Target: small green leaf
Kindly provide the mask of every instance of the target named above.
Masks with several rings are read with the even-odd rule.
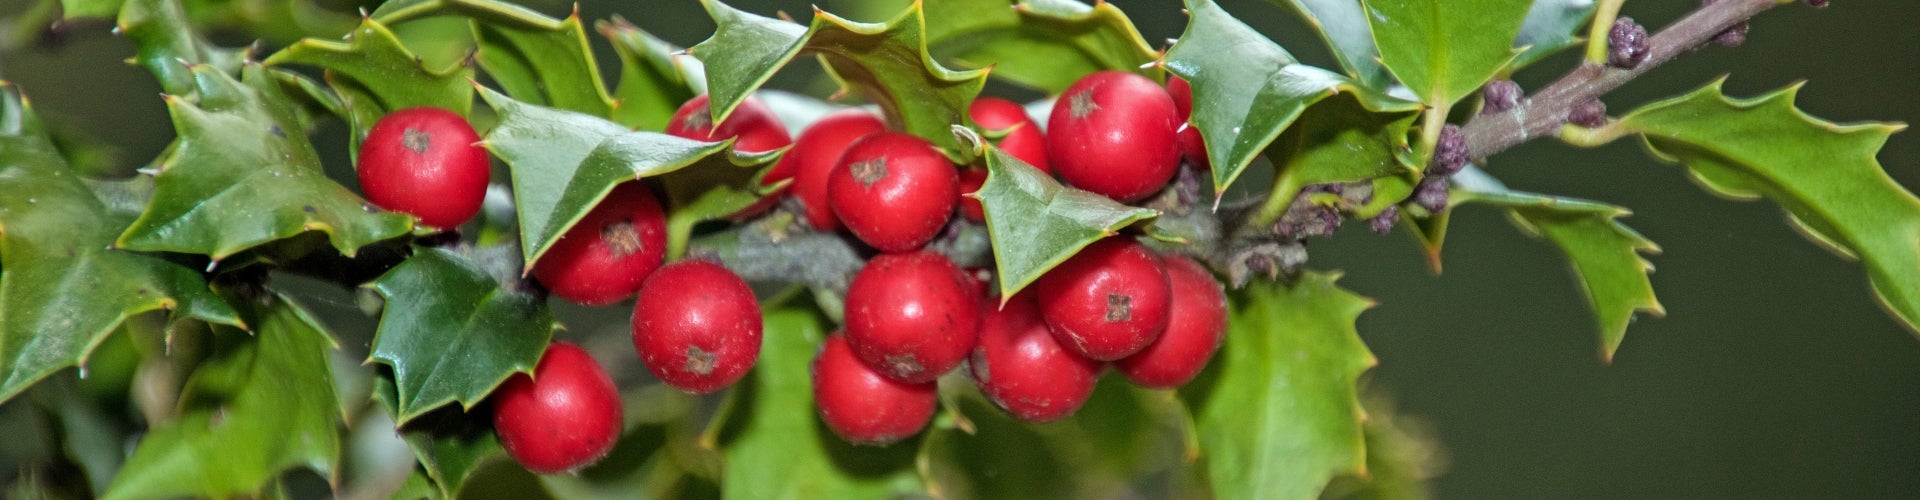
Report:
[[[1369,88],[1384,89],[1392,84],[1392,77],[1380,62],[1371,27],[1359,0],[1269,0],[1287,5],[1313,25],[1331,48],[1336,59],[1348,75]]]
[[[209,65],[228,75],[238,73],[247,55],[245,51],[214,47],[191,28],[179,0],[127,0],[121,9],[117,21],[118,32],[133,42],[138,53],[132,59],[155,75],[165,93],[178,96],[192,95],[197,86],[194,66]]]
[[[475,36],[479,46],[476,58],[482,69],[512,97],[526,102],[576,111],[602,117],[611,116],[615,102],[607,92],[585,35],[585,30],[577,11],[562,21],[539,16],[536,23],[514,23],[492,22],[479,18],[474,19]]]
[[[1103,1],[1090,6],[1075,0],[943,0],[924,3],[928,46],[939,59],[974,68],[992,67],[992,76],[1051,93],[1060,92],[1085,75],[1102,70],[1132,71],[1160,80],[1162,69],[1152,63],[1159,56],[1119,8]]]
[[[395,429],[412,450],[431,484],[421,486],[439,494],[441,498],[458,498],[469,477],[489,461],[505,458],[506,454],[493,431],[491,414],[487,412],[468,412],[459,408],[445,406],[419,416],[409,425],[402,425]],[[375,377],[373,397],[391,415],[397,415],[397,386],[385,372]]]
[[[211,358],[195,369],[181,392],[181,414],[172,421],[156,425],[139,443],[103,497],[110,499],[192,496],[226,497],[256,492],[289,468],[306,467],[332,479],[341,453],[338,427],[343,419],[336,401],[327,352],[337,347],[333,339],[304,311],[281,297],[271,297],[265,305],[249,298],[235,302],[245,304],[258,326],[255,335],[221,326],[212,334]]]
[[[1417,110],[1419,105],[1382,94],[1335,73],[1298,63],[1288,52],[1242,22],[1234,18],[1210,0],[1188,0],[1192,18],[1179,42],[1169,49],[1164,60],[1169,70],[1190,82],[1194,96],[1192,122],[1206,141],[1216,194],[1223,193],[1247,168],[1255,158],[1311,105],[1333,94],[1352,93],[1365,110],[1396,114]]]
[[[1532,5],[1514,41],[1514,47],[1525,50],[1510,64],[1510,69],[1516,70],[1560,51],[1581,41],[1578,33],[1587,25],[1597,6],[1597,2],[1593,0],[1534,0]]]
[[[1365,0],[1365,6],[1382,63],[1422,101],[1433,108],[1448,109],[1455,102],[1472,93],[1514,59],[1513,43],[1532,3],[1527,0],[1483,0],[1468,2],[1441,0]]]
[[[103,18],[115,16],[120,10],[124,0],[60,0],[63,19],[90,18]]]
[[[503,285],[472,259],[479,258],[439,248],[417,248],[415,254],[370,284],[386,302],[368,360],[392,366],[397,387],[395,422],[403,425],[431,409],[456,401],[469,410],[514,373],[530,373],[558,325],[543,298]],[[476,250],[480,252],[518,252],[511,247]]]
[[[595,24],[597,31],[611,42],[615,52],[622,62],[621,78],[614,93],[615,103],[611,118],[616,122],[634,129],[655,131],[664,130],[680,105],[696,96],[697,92],[692,88],[682,64],[692,64],[693,60],[679,58],[673,55],[678,49],[670,44],[636,27],[623,18],[615,16],[612,21],[600,21]]]
[[[1735,99],[1724,96],[1719,81],[1687,95],[1649,105],[1624,117],[1614,125],[1619,131],[1642,134],[1651,153],[1664,160],[1685,164],[1693,178],[1709,191],[1737,199],[1765,197],[1784,207],[1794,225],[1811,239],[1844,256],[1862,260],[1882,303],[1908,326],[1920,331],[1920,240],[1920,200],[1889,177],[1875,157],[1892,133],[1903,129],[1905,125],[1876,123],[1839,125],[1806,115],[1794,106],[1798,85],[1753,99]]]
[[[0,193],[9,193],[0,197],[0,268],[0,342],[0,402],[6,401],[34,383],[65,367],[85,365],[92,350],[129,317],[146,311],[170,310],[178,317],[189,317],[212,323],[242,326],[236,311],[209,290],[200,273],[159,258],[107,248],[131,217],[106,206],[65,164],[23,96],[12,85],[0,81]]]
[[[1010,297],[1049,270],[1071,257],[1086,245],[1115,234],[1121,228],[1160,215],[1157,211],[1123,205],[1104,196],[1062,186],[1046,174],[997,149],[990,148],[987,155],[988,177],[977,195],[982,203],[991,240],[1001,296]]]
[[[257,245],[314,230],[325,232],[335,249],[348,257],[367,244],[408,233],[412,218],[379,211],[350,191],[325,176],[314,148],[307,140],[286,97],[258,64],[246,64],[241,82],[210,66],[196,66],[193,73],[199,101],[193,104],[178,95],[166,98],[179,138],[155,177],[154,203],[118,238],[117,246],[138,250],[205,254],[218,260]]]
[[[1358,336],[1353,322],[1374,303],[1334,285],[1338,275],[1308,272],[1291,285],[1258,281],[1230,296],[1229,330],[1225,342],[1202,377],[1182,390],[1194,412],[1200,442],[1214,494],[1224,498],[1315,499],[1332,477],[1361,471],[1365,460],[1361,423],[1364,418],[1354,386],[1359,375],[1377,363]]]
[[[1336,97],[1311,106],[1266,149],[1265,154],[1273,160],[1278,178],[1270,199],[1291,201],[1300,189],[1308,185],[1365,181],[1384,177],[1413,175],[1413,171],[1400,161],[1412,153],[1406,135],[1417,114],[1411,111],[1396,113],[1376,113],[1367,111],[1357,99]]]
[[[704,2],[717,27],[715,35],[688,50],[705,64],[711,103],[709,107],[715,122],[723,121],[739,103],[797,55],[817,55],[847,89],[878,105],[892,127],[922,137],[944,148],[957,149],[961,146],[952,133],[952,126],[969,124],[968,105],[986,84],[986,71],[952,71],[936,63],[926,51],[925,20],[919,2],[885,24],[857,23],[817,10],[810,27],[804,29],[792,22],[763,17],[735,9],[716,0]]]
[[[438,70],[429,68],[384,25],[371,19],[365,19],[347,37],[346,43],[307,38],[274,54],[265,60],[266,65],[295,64],[319,67],[325,70],[327,80],[336,87],[352,84],[340,93],[353,133],[351,137],[356,149],[359,139],[387,112],[414,107],[433,107],[449,110],[464,116],[470,111],[473,95],[473,70],[465,64]]]
[[[731,389],[732,404],[741,409],[714,423],[720,429],[719,442],[726,464],[720,485],[724,498],[764,499],[815,498],[886,498],[926,492],[915,469],[913,440],[883,448],[855,447],[832,433],[817,417],[811,385],[811,363],[824,336],[822,320],[813,313],[792,309],[774,309],[765,314],[765,340],[756,368]]]

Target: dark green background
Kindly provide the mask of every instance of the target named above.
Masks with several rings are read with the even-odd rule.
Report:
[[[1772,205],[1717,199],[1694,187],[1676,167],[1652,161],[1632,140],[1589,151],[1540,140],[1494,158],[1488,169],[1515,188],[1615,202],[1636,211],[1626,222],[1664,247],[1652,279],[1670,317],[1636,322],[1611,367],[1600,363],[1591,315],[1556,248],[1520,235],[1495,210],[1469,207],[1456,215],[1442,277],[1429,274],[1412,239],[1403,234],[1380,237],[1356,228],[1312,247],[1314,267],[1346,270],[1345,285],[1382,303],[1361,318],[1360,331],[1381,360],[1369,386],[1390,391],[1402,410],[1426,418],[1444,442],[1450,465],[1435,487],[1442,498],[1909,498],[1920,491],[1920,341],[1876,306],[1860,267],[1829,254],[1795,234]],[[1748,43],[1736,49],[1711,48],[1668,65],[1605,99],[1616,111],[1686,91],[1729,73],[1728,92],[1745,97],[1804,80],[1802,108],[1835,121],[1920,119],[1920,3],[1895,0],[1838,0],[1826,11],[1787,5],[1756,19]],[[23,86],[40,110],[117,143],[133,163],[152,157],[171,138],[156,84],[144,71],[119,63],[132,49],[96,24],[59,47],[0,52],[0,75]],[[710,33],[711,25],[694,0],[586,2],[582,16],[594,20],[616,12],[676,44],[691,45]],[[1227,8],[1312,64],[1333,67],[1316,38],[1296,19],[1271,3],[1223,0]],[[1177,36],[1184,21],[1174,1],[1117,1],[1151,41]],[[1880,157],[1892,175],[1910,188],[1920,185],[1920,134],[1897,134]],[[1660,27],[1694,5],[1690,0],[1628,2],[1625,13]],[[1529,89],[1549,81],[1574,62],[1569,53],[1519,75]],[[735,5],[762,13],[781,8],[803,19],[810,10],[805,1],[735,1]],[[822,7],[866,19],[845,0],[827,0]],[[3,0],[0,17],[18,12],[26,0]],[[789,86],[808,79],[800,70],[775,81]]]

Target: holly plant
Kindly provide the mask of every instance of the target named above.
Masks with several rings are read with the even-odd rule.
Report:
[[[1625,207],[1509,188],[1485,169],[1511,147],[1542,139],[1582,148],[1633,140],[1716,195],[1773,202],[1806,237],[1859,265],[1888,314],[1911,327],[1920,315],[1920,200],[1887,176],[1876,154],[1900,124],[1827,122],[1796,109],[1797,86],[1755,96],[1726,96],[1720,80],[1636,109],[1608,110],[1600,97],[1675,58],[1744,42],[1750,17],[1827,1],[1711,0],[1664,28],[1622,16],[1624,0],[1274,0],[1315,27],[1337,66],[1313,67],[1211,0],[1141,6],[1132,15],[1187,16],[1177,39],[1147,41],[1117,5],[1073,0],[937,0],[881,3],[854,14],[763,12],[702,0],[714,30],[703,42],[680,48],[618,17],[593,21],[499,0],[393,0],[346,13],[333,1],[37,0],[14,25],[125,38],[130,62],[156,78],[175,138],[156,158],[120,171],[28,97],[36,90],[0,83],[0,401],[45,423],[8,491],[26,497],[727,497],[731,498],[1420,497],[1435,445],[1382,405],[1362,404],[1363,376],[1375,363],[1355,324],[1376,302],[1340,286],[1341,272],[1314,267],[1307,250],[1339,229],[1407,233],[1437,271],[1453,209],[1482,204],[1564,253],[1588,305],[1600,358],[1611,359],[1637,317],[1665,315],[1648,276],[1657,245],[1624,224]],[[1510,75],[1561,51],[1584,51],[1557,82],[1524,90]],[[824,75],[809,91],[771,89],[789,67]],[[598,312],[626,319],[609,328],[584,328]]]

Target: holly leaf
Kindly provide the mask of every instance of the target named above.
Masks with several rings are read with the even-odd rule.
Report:
[[[677,47],[635,26],[622,17],[614,16],[613,20],[596,22],[595,28],[604,37],[609,40],[622,63],[621,77],[614,93],[615,104],[611,118],[622,125],[641,130],[664,130],[678,107],[698,94],[690,84],[684,64],[691,64],[694,60],[676,57]]]
[[[1211,0],[1188,0],[1191,19],[1179,41],[1167,51],[1164,62],[1170,71],[1190,82],[1194,98],[1191,121],[1203,136],[1211,163],[1216,196],[1224,192],[1271,143],[1310,106],[1331,95],[1351,92],[1365,110],[1396,114],[1417,110],[1419,105],[1384,95],[1341,75],[1299,63],[1287,51],[1223,10]]]
[[[0,82],[0,194],[0,234],[0,336],[0,403],[10,399],[29,386],[66,367],[86,365],[90,353],[131,316],[149,311],[169,310],[177,317],[241,327],[236,311],[209,290],[200,273],[159,258],[108,248],[131,217],[107,206],[68,168],[25,99],[12,84]]]
[[[211,44],[190,27],[187,17],[178,0],[127,0],[120,10],[116,25],[118,32],[132,41],[137,50],[133,60],[154,74],[165,93],[178,96],[189,96],[196,90],[198,85],[195,66],[209,65],[228,75],[238,73],[247,55],[247,51],[220,48]]]
[[[334,481],[340,454],[339,426],[342,418],[326,353],[338,345],[307,313],[281,297],[271,296],[264,303],[251,299],[237,300],[257,327],[254,335],[231,328],[217,327],[212,337],[211,357],[196,368],[182,389],[180,414],[172,421],[156,424],[142,439],[103,496],[109,499],[190,496],[225,497],[257,492],[284,471],[296,467],[307,467]]]
[[[1109,493],[1116,487],[1143,487],[1140,480],[1188,463],[1181,437],[1189,434],[1179,426],[1190,426],[1183,407],[1171,392],[1137,388],[1119,377],[1103,377],[1084,405],[1072,416],[1054,423],[1035,424],[1019,421],[993,405],[960,375],[943,386],[948,408],[962,415],[967,425],[948,424],[931,431],[921,451],[924,473],[939,493],[948,498],[1087,498]],[[1134,491],[1144,497],[1156,496],[1152,490]]]
[[[168,251],[209,255],[216,261],[257,245],[314,230],[325,232],[334,248],[348,257],[370,243],[408,233],[412,219],[401,214],[382,212],[325,176],[314,148],[301,133],[289,100],[259,65],[247,64],[240,82],[209,66],[194,67],[197,104],[175,95],[166,98],[179,139],[158,168],[153,202],[116,242],[119,247],[149,251]]]
[[[118,13],[125,0],[60,0],[63,19],[92,18],[102,18],[114,16]]]
[[[1121,204],[1104,196],[1062,186],[1045,173],[995,148],[989,148],[987,155],[988,177],[976,195],[982,202],[993,250],[1001,296],[1010,297],[1049,270],[1071,257],[1088,244],[1117,233],[1120,228],[1158,216],[1158,211]]]
[[[1347,74],[1368,88],[1385,89],[1393,83],[1392,77],[1380,62],[1371,27],[1359,0],[1269,0],[1290,7],[1310,24],[1314,26],[1331,49],[1337,61]]]
[[[726,498],[772,499],[777,498],[871,498],[894,497],[927,492],[913,464],[915,448],[908,442],[881,448],[855,447],[835,435],[817,417],[811,385],[811,363],[824,334],[822,319],[813,313],[789,308],[776,308],[765,314],[766,334],[757,367],[731,389],[732,406],[753,411],[730,411],[725,419],[716,420],[718,443],[726,461],[720,489]]]
[[[1443,110],[1473,92],[1514,59],[1513,43],[1532,3],[1527,0],[1490,0],[1467,2],[1440,0],[1368,0],[1364,3],[1383,65],[1427,105]]]
[[[348,34],[346,43],[307,38],[280,51],[265,59],[265,65],[296,64],[322,68],[329,83],[338,90],[347,119],[354,132],[350,135],[356,152],[360,138],[387,112],[414,107],[433,107],[448,110],[464,116],[469,113],[473,97],[473,69],[464,64],[441,69],[428,68],[423,60],[411,51],[384,25],[369,18]]]
[[[949,149],[962,148],[952,133],[952,125],[969,125],[968,106],[985,85],[986,71],[951,71],[933,60],[927,52],[926,21],[919,2],[886,23],[858,23],[816,10],[810,27],[740,11],[715,0],[704,2],[717,27],[713,36],[688,50],[705,65],[713,122],[722,122],[734,108],[778,70],[799,55],[816,55],[843,86],[843,92],[856,93],[879,106],[890,125]]]
[[[1090,6],[1075,0],[945,0],[925,3],[927,47],[942,60],[973,68],[992,68],[992,76],[1051,93],[1060,92],[1085,75],[1104,69],[1139,73],[1160,80],[1163,69],[1151,63],[1159,56],[1119,8],[1103,1]]]
[[[1533,0],[1532,5],[1526,16],[1514,41],[1514,46],[1523,52],[1510,63],[1510,70],[1517,70],[1580,42],[1579,32],[1587,25],[1597,6],[1595,0]]]
[[[506,456],[492,428],[491,414],[487,412],[470,412],[450,406],[444,406],[414,418],[411,425],[398,425],[395,430],[409,446],[431,484],[421,486],[446,498],[458,498],[469,477],[486,463]],[[389,374],[383,372],[376,375],[373,397],[390,415],[398,415],[397,386]]]
[[[1366,477],[1348,477],[1335,480],[1321,498],[1344,499],[1412,500],[1434,498],[1429,480],[1443,472],[1446,460],[1443,448],[1429,422],[1418,417],[1399,413],[1389,399],[1371,391],[1362,402],[1368,418],[1363,424],[1366,455]]]
[[[1752,99],[1733,99],[1722,94],[1722,79],[1682,97],[1647,105],[1610,126],[1611,131],[1642,134],[1649,151],[1660,159],[1685,165],[1694,180],[1712,193],[1736,199],[1768,198],[1786,210],[1790,223],[1810,239],[1843,256],[1862,261],[1883,306],[1912,329],[1920,324],[1920,247],[1920,200],[1887,175],[1875,157],[1890,135],[1905,125],[1880,123],[1840,125],[1809,116],[1794,106],[1798,85]]]
[[[476,18],[474,22],[478,52],[476,58],[482,69],[511,96],[522,101],[605,117],[612,114],[615,102],[607,92],[585,36],[585,29],[576,11],[562,21],[536,15],[515,18],[531,22],[497,22]]]
[[[1402,160],[1412,154],[1407,134],[1417,114],[1411,111],[1396,113],[1376,113],[1368,111],[1357,99],[1340,97],[1323,101],[1310,107],[1267,148],[1265,154],[1273,160],[1278,178],[1270,199],[1291,202],[1300,189],[1308,185],[1357,182],[1392,176],[1410,176],[1415,174]],[[1389,203],[1403,199],[1405,195],[1385,201]]]
[[[403,425],[434,408],[456,401],[469,411],[510,375],[531,372],[558,324],[542,298],[501,281],[475,260],[511,261],[518,250],[510,246],[480,249],[469,255],[438,248],[417,248],[415,254],[370,284],[386,301],[368,360],[393,367],[396,392],[394,421]],[[505,277],[513,280],[516,268]]]
[[[1359,375],[1377,363],[1355,331],[1354,320],[1374,302],[1336,287],[1337,274],[1306,272],[1292,285],[1257,281],[1230,296],[1229,330],[1224,344],[1200,379],[1181,390],[1194,414],[1213,494],[1229,498],[1316,499],[1331,477],[1362,471],[1365,457],[1361,424],[1364,418],[1354,386]]]

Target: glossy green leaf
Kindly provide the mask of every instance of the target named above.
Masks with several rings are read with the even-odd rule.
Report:
[[[154,201],[115,244],[128,249],[203,254],[218,260],[257,245],[314,230],[325,232],[334,248],[348,257],[367,244],[405,234],[411,229],[411,217],[381,211],[325,176],[314,148],[305,138],[286,97],[258,64],[248,64],[243,70],[243,80],[237,81],[211,66],[195,66],[194,74],[198,103],[176,96],[166,99],[179,139],[156,175]]]
[[[1308,272],[1291,285],[1258,281],[1230,295],[1229,329],[1225,342],[1200,379],[1182,389],[1194,411],[1200,444],[1214,495],[1224,498],[1315,499],[1332,477],[1361,471],[1365,460],[1361,423],[1364,418],[1354,386],[1360,374],[1377,363],[1360,339],[1353,323],[1373,302],[1334,285],[1338,275]]]
[[[266,58],[266,65],[295,64],[323,68],[328,81],[336,88],[345,87],[339,95],[353,131],[354,145],[386,112],[413,107],[434,107],[449,110],[464,116],[470,111],[473,97],[473,69],[464,64],[442,69],[429,68],[384,25],[371,19],[365,19],[348,36],[346,42],[305,39]]]
[[[962,67],[981,68],[992,66],[992,76],[1051,93],[1060,92],[1085,75],[1105,69],[1140,73],[1160,80],[1162,69],[1152,64],[1159,56],[1118,7],[1102,1],[1090,6],[1077,0],[943,0],[924,3],[927,46],[940,60],[953,62]]]
[[[1270,0],[1290,7],[1316,28],[1331,49],[1336,59],[1348,75],[1370,88],[1383,89],[1392,84],[1392,77],[1381,64],[1371,29],[1360,0]]]
[[[1046,174],[997,149],[990,149],[986,156],[989,175],[977,195],[982,203],[991,240],[1001,296],[1010,297],[1049,270],[1071,257],[1088,244],[1117,233],[1120,228],[1158,216],[1157,211],[1120,204],[1104,196],[1062,186]]]
[[[118,13],[125,0],[59,0],[62,7],[62,15],[64,19],[113,17]]]
[[[246,55],[244,51],[215,47],[192,29],[179,0],[127,0],[121,9],[117,21],[118,32],[134,43],[137,52],[133,60],[155,75],[165,93],[177,96],[190,96],[198,87],[196,71],[192,66],[209,65],[228,75],[238,73]]]
[[[919,2],[886,23],[857,23],[818,10],[810,26],[804,29],[794,23],[740,11],[714,0],[704,2],[717,27],[715,35],[688,50],[705,64],[713,122],[723,121],[735,107],[777,71],[799,55],[817,55],[848,90],[878,105],[891,126],[951,149],[960,147],[950,127],[969,124],[968,106],[985,84],[986,71],[952,71],[936,63],[926,51],[926,24]]]
[[[139,443],[103,497],[111,499],[193,496],[226,497],[256,492],[287,469],[305,467],[331,478],[335,473],[340,453],[339,425],[342,419],[326,354],[337,344],[305,311],[277,296],[265,300],[241,299],[257,329],[253,334],[223,327],[213,332],[210,358],[197,367],[181,392],[181,412],[174,420],[156,425]]]
[[[1075,414],[1057,422],[1035,424],[1017,420],[984,398],[963,375],[950,378],[943,390],[950,395],[948,405],[964,416],[967,426],[950,425],[932,430],[922,450],[922,464],[936,492],[947,498],[1094,498],[1112,494],[1115,488],[1132,487],[1134,493],[1149,499],[1166,495],[1153,490],[1171,486],[1145,479],[1190,464],[1183,439],[1190,424],[1179,401],[1169,392],[1138,388],[1119,376],[1102,377],[1093,394]]]
[[[514,373],[530,373],[558,325],[543,297],[504,284],[473,260],[489,256],[463,254],[440,248],[417,248],[414,255],[370,284],[386,301],[368,360],[392,366],[397,390],[394,420],[403,425],[431,409],[456,401],[465,409],[472,409],[498,385]],[[475,253],[508,253],[493,259],[513,259],[516,248],[478,249]]]
[[[1302,187],[1318,184],[1358,182],[1392,176],[1411,176],[1414,172],[1401,161],[1411,154],[1407,133],[1417,115],[1412,111],[1397,113],[1373,113],[1364,108],[1356,99],[1338,97],[1322,101],[1310,107],[1266,149],[1265,154],[1273,161],[1278,179],[1270,199],[1291,201]]]
[[[1190,82],[1194,97],[1191,121],[1204,138],[1211,163],[1216,194],[1223,193],[1243,173],[1256,157],[1310,106],[1331,95],[1350,92],[1367,111],[1401,113],[1417,110],[1419,105],[1375,92],[1341,75],[1297,62],[1289,53],[1209,0],[1188,0],[1192,18],[1179,42],[1167,51],[1165,63],[1169,70]]]
[[[736,411],[714,424],[722,426],[718,443],[726,462],[720,486],[724,497],[761,500],[812,498],[879,498],[900,496],[926,492],[914,465],[914,439],[883,448],[855,447],[832,433],[817,417],[811,385],[811,363],[825,333],[821,318],[812,313],[793,309],[772,309],[766,314],[764,343],[756,368],[732,388],[733,405],[750,411]]]
[[[198,272],[159,258],[107,248],[131,218],[102,202],[62,160],[24,97],[12,85],[0,82],[0,194],[0,238],[0,316],[0,403],[8,400],[30,385],[65,367],[85,366],[90,353],[126,319],[141,312],[166,309],[179,316],[235,326],[243,324],[231,307],[211,292]]]
[[[1784,207],[1795,227],[1817,243],[1863,263],[1883,305],[1910,327],[1920,324],[1920,251],[1920,200],[1887,175],[1875,157],[1892,133],[1904,129],[1904,125],[1877,123],[1840,125],[1813,118],[1794,106],[1798,85],[1753,99],[1733,99],[1723,95],[1718,81],[1690,94],[1647,106],[1626,116],[1613,125],[1618,131],[1642,134],[1654,156],[1685,165],[1695,180],[1711,192],[1738,199],[1765,197]]]
[[[1532,5],[1514,41],[1514,46],[1524,50],[1511,64],[1511,70],[1524,67],[1580,42],[1580,34],[1587,25],[1597,6],[1596,0],[1533,0]]]
[[[616,16],[610,21],[600,21],[595,24],[596,30],[611,42],[615,52],[622,62],[621,78],[614,93],[615,105],[611,117],[614,121],[631,128],[655,131],[664,130],[679,106],[698,94],[690,84],[681,59],[672,54],[680,49],[636,27],[623,18]]]
[[[614,108],[613,98],[608,94],[586,38],[585,28],[576,12],[562,21],[541,17],[538,24],[502,23],[476,19],[474,25],[479,48],[476,59],[488,76],[511,96],[526,102],[581,112],[603,117],[610,116]]]
[[[451,406],[445,406],[419,416],[411,423],[394,429],[406,441],[425,474],[423,488],[444,498],[457,498],[471,475],[489,461],[508,459],[493,430],[491,414],[487,412],[470,412]],[[375,377],[373,397],[391,415],[397,415],[397,385],[385,372]]]
[[[1366,0],[1365,5],[1382,64],[1428,106],[1444,109],[1473,92],[1514,59],[1513,43],[1532,3],[1527,0],[1480,0],[1468,2],[1453,0]]]

